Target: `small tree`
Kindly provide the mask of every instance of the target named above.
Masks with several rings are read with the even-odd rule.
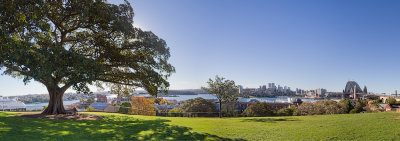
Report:
[[[246,109],[243,113],[243,115],[248,116],[257,117],[272,116],[274,113],[273,108],[269,105],[267,103],[261,102],[255,102],[257,103],[253,103],[248,107]]]
[[[151,105],[151,101],[144,97],[132,97],[131,106],[132,104],[132,114],[136,115],[140,115],[155,116],[156,114],[156,112],[152,104]]]
[[[122,102],[118,111],[120,113],[127,114],[131,113],[132,106],[130,102],[123,102],[123,104]]]
[[[382,104],[383,103],[381,99],[379,98],[376,99],[376,104]]]
[[[387,99],[386,102],[388,104],[396,104],[397,102],[395,98],[391,97]]]
[[[172,102],[169,102],[168,100],[161,98],[152,98],[149,100],[153,101],[154,104],[159,105],[176,105]]]
[[[349,113],[354,107],[351,103],[352,102],[348,99],[344,100],[343,100],[339,102],[339,104],[345,113]]]
[[[364,107],[367,105],[365,101],[359,101],[359,103],[358,101],[354,107],[354,109],[353,109],[348,113],[359,113],[363,111],[364,111]]]
[[[209,79],[208,84],[208,88],[204,87],[201,88],[209,93],[214,94],[215,94],[218,100],[219,104],[219,117],[222,118],[222,114],[221,112],[222,108],[222,104],[226,102],[232,102],[237,101],[238,97],[238,89],[239,87],[234,84],[236,83],[232,80],[225,80],[225,78],[221,77],[219,77],[218,74],[215,78],[215,80]]]
[[[205,99],[200,97],[194,99],[190,99],[185,102],[185,103],[180,106],[181,111],[185,113],[192,113],[190,112],[199,113],[207,113],[214,112],[216,111],[216,107],[215,103],[210,100]]]
[[[93,107],[92,106],[88,106],[90,107],[86,108],[86,111],[90,112],[94,111]]]

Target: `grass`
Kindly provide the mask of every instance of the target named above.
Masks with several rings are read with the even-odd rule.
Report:
[[[396,113],[380,113],[358,114],[334,115],[310,116],[289,117],[233,118],[192,118],[170,117],[159,117],[128,115],[109,113],[95,113],[106,117],[107,118],[96,120],[61,120],[33,119],[18,117],[12,112],[0,112],[0,140],[9,140],[13,141],[18,140],[79,140],[400,140],[400,119],[396,119],[400,114]]]

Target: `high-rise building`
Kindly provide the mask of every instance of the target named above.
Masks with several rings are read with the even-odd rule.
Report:
[[[262,88],[263,91],[267,90],[267,89],[266,85],[263,85]]]
[[[296,89],[296,95],[302,95],[304,92],[304,90],[297,88]]]
[[[269,83],[268,85],[269,87],[268,88],[272,90],[275,90],[276,88],[275,83]]]
[[[320,97],[324,96],[327,91],[327,90],[322,88],[318,88],[317,90],[316,88],[316,96],[320,96]]]
[[[363,93],[367,94],[368,93],[367,88],[368,87],[364,86],[363,91]]]
[[[238,85],[239,87],[239,93],[240,95],[243,91],[243,86],[242,85]]]
[[[284,91],[283,86],[282,88],[279,84],[278,87],[278,92],[283,92]]]

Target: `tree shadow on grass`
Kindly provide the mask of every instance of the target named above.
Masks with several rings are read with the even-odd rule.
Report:
[[[0,116],[0,140],[80,140],[155,140],[245,140],[243,139],[232,139],[219,137],[215,135],[192,132],[192,128],[172,125],[167,124],[168,120],[163,119],[145,120],[140,120],[130,116],[108,116],[104,119],[92,120],[59,120],[37,119],[9,116]]]
[[[248,119],[244,119],[240,121],[243,122],[260,122],[271,123],[275,123],[281,121],[297,121],[297,119],[287,118],[250,118]]]

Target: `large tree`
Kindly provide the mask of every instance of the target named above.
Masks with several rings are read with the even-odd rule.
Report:
[[[126,94],[139,87],[143,88],[154,96],[160,91],[166,91],[169,86],[167,79],[176,69],[168,62],[170,54],[165,41],[149,31],[145,31],[133,26],[134,11],[128,2],[118,5],[109,4],[102,0],[0,0],[0,68],[8,75],[21,78],[25,84],[32,80],[42,83],[48,90],[50,97],[49,105],[42,114],[65,114],[62,98],[65,91],[71,87],[75,90],[86,93],[90,91],[87,85],[95,85],[101,87],[104,83],[111,88],[111,91],[120,94]]]
[[[225,103],[229,102],[233,102],[237,101],[238,97],[238,87],[233,80],[226,80],[226,79],[222,77],[217,76],[216,75],[215,80],[209,79],[208,83],[207,81],[208,87],[203,87],[201,88],[209,93],[214,94],[215,94],[218,100],[219,104],[219,117],[222,118],[222,111],[221,113],[222,108],[222,104]]]

